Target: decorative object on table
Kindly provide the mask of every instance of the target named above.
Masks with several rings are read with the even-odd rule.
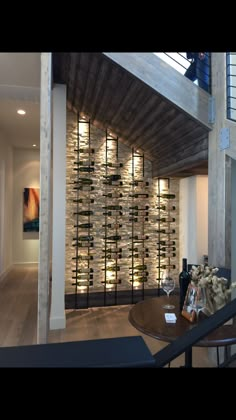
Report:
[[[195,313],[193,317],[196,319],[196,315],[201,311],[208,316],[214,313],[221,308],[230,301],[230,299],[232,288],[236,287],[236,283],[232,283],[229,287],[229,280],[223,277],[219,277],[216,275],[219,270],[219,268],[201,264],[203,265],[193,266],[190,272],[191,279],[186,296],[186,306],[184,303],[184,309],[190,314],[190,305]],[[197,289],[196,290],[196,298],[193,303],[189,301],[190,297],[190,293],[193,288]],[[182,313],[183,317],[186,315]]]
[[[190,283],[187,289],[182,311],[181,310],[181,315],[191,322],[194,322],[198,320],[198,316],[200,311],[204,308],[205,304],[204,293],[202,296],[202,293],[201,288]]]
[[[188,271],[187,270],[187,260],[188,259],[184,258],[182,260],[182,270],[180,274],[179,275],[179,284],[180,302],[180,312],[182,311],[188,286],[190,282],[190,275]]]

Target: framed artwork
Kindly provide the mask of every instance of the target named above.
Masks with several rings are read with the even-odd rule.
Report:
[[[199,299],[199,293],[200,289],[190,283],[187,290],[183,307],[181,314],[187,319],[191,322],[195,322],[196,318],[196,313],[197,303]]]
[[[40,205],[39,200],[40,195],[39,192],[40,192],[39,188],[24,188],[23,197],[23,232],[39,232],[39,209]]]

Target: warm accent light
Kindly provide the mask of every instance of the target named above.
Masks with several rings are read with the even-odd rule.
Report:
[[[26,111],[22,109],[18,109],[17,112],[19,115],[25,115],[26,113]]]
[[[34,147],[36,147],[36,144],[31,145]]]

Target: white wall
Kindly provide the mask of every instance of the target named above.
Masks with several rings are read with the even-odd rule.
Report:
[[[179,245],[180,267],[182,259],[186,257],[189,263],[199,264],[203,263],[203,255],[208,253],[208,176],[194,176],[192,177],[188,177],[180,180],[180,209],[179,230],[180,234],[179,241]]]
[[[12,264],[12,208],[13,188],[12,165],[13,165],[12,150],[11,146],[8,145],[4,135],[0,132],[0,277],[9,270]]]
[[[40,173],[39,150],[21,149],[13,149],[13,176],[14,184],[13,191],[14,195],[13,206],[13,263],[38,263],[39,238],[39,234],[35,232],[29,232],[23,233],[23,191],[25,187],[32,187],[39,188],[39,175]]]

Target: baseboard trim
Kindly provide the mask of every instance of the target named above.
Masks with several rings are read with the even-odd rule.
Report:
[[[19,266],[26,265],[35,265],[33,266],[40,264],[37,262],[16,262],[12,265],[16,266],[21,265]]]
[[[63,317],[50,317],[50,323],[49,321],[50,326],[50,330],[63,329],[67,328],[66,327],[66,320],[65,316],[61,316]]]

